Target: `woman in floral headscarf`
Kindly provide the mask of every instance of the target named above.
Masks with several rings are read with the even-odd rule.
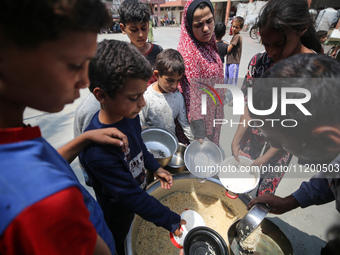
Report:
[[[189,0],[185,6],[179,41],[178,50],[182,55],[185,61],[186,70],[179,87],[184,96],[186,104],[188,117],[195,139],[201,139],[206,137],[219,146],[219,141],[221,125],[214,126],[214,119],[224,119],[223,111],[224,89],[215,89],[215,84],[223,84],[223,68],[221,60],[218,53],[214,32],[214,11],[210,0]],[[202,94],[212,96],[207,96],[207,105],[202,104]]]

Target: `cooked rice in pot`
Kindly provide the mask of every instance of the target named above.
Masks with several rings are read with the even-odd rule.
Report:
[[[207,227],[211,228],[218,232],[222,236],[226,243],[228,239],[228,228],[238,219],[228,206],[219,199],[210,196],[198,194],[194,192],[174,192],[165,197],[160,200],[161,203],[168,207],[173,211],[179,214],[185,209],[193,210],[200,214],[203,218]],[[156,255],[160,254],[173,255],[171,254],[178,255],[179,249],[177,248],[171,243],[168,231],[161,227],[156,227],[153,223],[143,220],[142,219],[138,232],[136,247],[136,255]]]

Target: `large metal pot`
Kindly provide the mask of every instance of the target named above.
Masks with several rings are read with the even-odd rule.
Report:
[[[154,197],[159,200],[173,192],[183,191],[186,192],[190,192],[195,191],[195,192],[209,196],[218,198],[229,207],[234,214],[240,218],[244,217],[247,212],[245,204],[248,200],[244,196],[240,195],[237,199],[230,200],[225,195],[225,189],[218,179],[214,178],[207,178],[205,182],[201,183],[197,182],[196,177],[194,177],[188,173],[184,173],[177,175],[173,175],[174,181],[173,185],[170,190],[165,190],[161,188],[159,180],[151,184],[148,189],[147,192]],[[126,253],[129,255],[135,255],[135,246],[137,238],[138,233],[138,229],[141,223],[142,218],[136,215],[134,220],[131,226],[127,237],[126,244]],[[226,228],[230,228],[227,225]]]
[[[142,130],[141,134],[143,141],[149,152],[153,154],[158,163],[163,167],[165,167],[171,161],[172,157],[178,148],[178,142],[177,137],[166,129],[150,127]]]

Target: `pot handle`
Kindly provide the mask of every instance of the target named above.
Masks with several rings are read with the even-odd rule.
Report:
[[[239,195],[234,195],[234,196],[229,194],[227,189],[226,192],[226,196],[232,199],[236,199],[238,196]]]
[[[206,180],[206,178],[200,178],[196,177],[196,180],[200,183],[204,183]]]

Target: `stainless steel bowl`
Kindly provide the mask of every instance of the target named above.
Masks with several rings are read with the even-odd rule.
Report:
[[[223,160],[223,156],[221,151],[217,145],[207,139],[204,139],[202,144],[197,140],[191,143],[187,148],[184,155],[184,161],[187,168],[192,174],[199,178],[208,178],[213,176],[217,174],[221,165]]]
[[[260,237],[260,241],[257,246],[254,254],[265,254],[286,255],[292,255],[294,254],[292,246],[289,240],[279,227],[269,220],[265,218],[261,223],[262,233]],[[240,220],[238,220],[232,224],[228,230],[228,239],[230,255],[249,254],[249,251],[244,251],[236,240],[237,233],[236,228],[237,224],[239,224]]]
[[[173,154],[177,151],[178,147],[178,141],[176,136],[167,130],[160,128],[155,128],[151,127],[143,130],[141,134],[143,140],[149,152],[152,153],[155,158],[162,167],[166,167],[172,158]]]
[[[245,216],[240,221],[237,225],[236,227],[237,235],[236,239],[238,242],[241,241],[245,239],[258,227],[269,212],[271,208],[267,205],[262,203],[258,203],[253,206]]]
[[[168,164],[165,168],[167,170],[172,174],[177,174],[181,173],[186,170],[187,170],[184,161],[184,154],[187,147],[186,145],[182,143],[178,143],[178,149],[174,155],[173,154],[172,158]]]

